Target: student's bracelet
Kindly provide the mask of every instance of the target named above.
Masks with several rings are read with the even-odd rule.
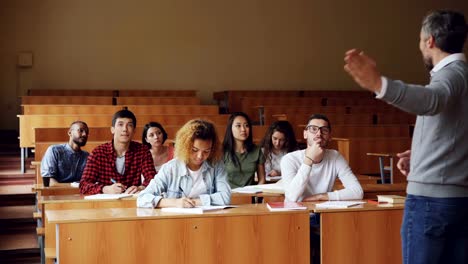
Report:
[[[312,161],[313,164],[316,162],[311,158],[306,155],[305,156],[306,158]]]

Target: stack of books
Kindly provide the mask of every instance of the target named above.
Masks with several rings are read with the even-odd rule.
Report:
[[[398,195],[377,195],[378,204],[379,203],[390,203],[397,204],[404,203],[406,197]]]

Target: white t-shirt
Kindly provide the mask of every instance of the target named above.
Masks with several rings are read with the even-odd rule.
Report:
[[[330,200],[341,200],[362,199],[363,195],[363,191],[358,180],[351,170],[343,156],[337,150],[326,149],[324,155],[323,160],[318,164],[314,164],[311,166],[304,164],[305,150],[300,150],[289,153],[282,158],[281,163],[281,168],[283,183],[285,190],[286,201],[301,201],[305,198],[314,194],[327,193]],[[337,177],[343,182],[344,189],[332,191]]]
[[[281,173],[281,168],[280,164],[282,157],[287,153],[285,152],[281,152],[278,154],[276,154],[272,152],[271,155],[271,162],[270,160],[267,156],[265,162],[265,170],[267,177],[271,171],[274,170],[275,170]]]
[[[189,174],[192,178],[192,188],[189,195],[190,198],[197,198],[202,194],[206,194],[207,192],[207,188],[202,176],[201,169],[194,171],[193,171],[189,169],[188,168]]]

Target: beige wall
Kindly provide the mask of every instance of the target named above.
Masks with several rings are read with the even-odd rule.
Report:
[[[4,118],[0,125],[0,129],[17,129],[18,97],[28,89],[196,89],[204,103],[212,103],[212,92],[230,89],[357,89],[342,69],[344,51],[354,47],[362,48],[377,59],[381,71],[392,77],[418,83],[427,82],[427,75],[422,65],[417,44],[421,18],[432,8],[455,8],[468,15],[468,1],[448,0],[441,1],[419,0],[378,1],[374,0],[355,1],[275,0],[144,0],[129,1],[119,0],[1,0],[0,5],[0,110]],[[19,51],[33,51],[34,63],[32,68],[16,68],[16,57]]]

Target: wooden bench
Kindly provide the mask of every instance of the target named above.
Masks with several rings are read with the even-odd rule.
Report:
[[[196,97],[116,97],[116,104],[119,105],[195,105],[200,104],[200,99]]]
[[[318,105],[312,106],[301,106],[279,105],[274,106],[270,105],[263,106],[262,104],[258,106],[253,106],[257,114],[252,117],[252,120],[257,121],[261,124],[268,125],[272,123],[278,119],[274,116],[282,115],[287,116],[301,115],[302,116],[309,116],[316,113],[328,114],[332,113],[341,114],[346,114],[347,108],[342,106],[322,106]]]
[[[281,106],[279,105],[288,106],[313,106],[317,107],[324,106],[322,103],[322,98],[318,97],[264,97],[261,96],[257,97],[246,97],[240,98],[240,103],[241,111],[245,113],[253,120],[257,120],[259,115],[258,110],[254,107],[263,106]]]
[[[332,133],[333,137],[340,138],[368,137],[411,137],[411,131],[410,126],[405,124],[385,125],[332,125]],[[302,130],[305,126],[304,124]]]
[[[246,97],[257,97],[261,98],[266,97],[318,97],[322,98],[333,97],[352,97],[369,98],[373,98],[373,94],[369,92],[360,90],[356,91],[352,91],[346,90],[347,91],[329,90],[261,90],[229,90],[227,91],[213,92],[213,99],[218,101],[218,104],[224,112],[222,113],[228,113],[238,111],[242,111],[241,102],[241,98]]]
[[[402,113],[377,113],[376,116],[376,123],[379,124],[415,124],[416,120],[416,115],[404,112],[400,112]]]
[[[332,133],[335,126],[342,125],[365,125],[369,126],[375,123],[375,116],[370,113],[346,114],[330,113],[325,114],[331,123],[332,129]],[[273,116],[278,120],[285,120],[289,121],[294,128],[302,126],[302,131],[305,126],[305,122],[307,122],[310,115],[306,114],[302,115],[295,115],[289,116],[283,115],[279,115]]]
[[[112,115],[75,115],[69,114],[71,115],[18,115],[20,123],[20,147],[25,148],[34,147],[35,138],[33,128],[64,127],[69,127],[71,123],[77,120],[85,121],[89,127],[102,127],[107,125],[111,126]],[[195,118],[200,118],[208,120],[212,122],[216,125],[226,126],[228,117],[225,115],[136,115],[137,119],[137,125],[143,125],[151,121],[155,121],[160,123],[164,126],[180,126],[184,124],[188,121]]]
[[[218,115],[218,107],[214,105],[183,105],[185,106],[177,105],[22,105],[24,115],[47,114],[109,114],[111,115],[120,110],[127,109],[131,111],[136,115],[154,114],[175,115]]]
[[[75,105],[65,104],[67,105],[59,104],[51,104],[53,105],[45,104],[41,104],[33,105],[27,104],[22,106],[22,111],[23,115],[45,115],[49,114],[54,115],[64,115],[73,114],[75,115],[80,114],[84,115],[99,114],[106,114],[111,115],[120,110],[124,109],[124,106],[108,105]]]
[[[118,97],[147,97],[145,96],[154,97],[196,97],[197,95],[197,91],[195,90],[135,90],[131,89],[133,90],[118,90],[117,93],[118,93]]]
[[[412,129],[410,125],[405,124],[383,125],[334,125],[332,122],[332,137],[339,138],[371,137],[412,137]],[[305,128],[306,124],[302,124],[295,127],[296,138],[303,138],[303,132]]]
[[[374,98],[363,97],[365,98],[359,97],[326,97],[325,100],[325,105],[328,106],[361,106],[363,105],[381,107],[386,107],[389,105],[385,102]]]
[[[113,97],[124,96],[122,97],[138,96],[142,97],[145,96],[168,97],[193,97],[197,96],[197,90],[132,90],[114,90],[76,89],[28,89],[28,96],[106,96]]]
[[[271,124],[276,118],[273,117],[276,115],[280,115],[293,116],[297,115],[307,117],[313,114],[352,114],[360,114],[367,113],[374,114],[381,113],[383,114],[390,113],[393,115],[400,113],[405,114],[397,108],[390,106],[375,106],[369,105],[345,106],[341,105],[329,106],[300,106],[280,105],[276,105],[272,106],[268,105],[266,106],[260,105],[258,106],[253,106],[257,114],[252,117],[252,120],[261,122],[259,124]]]
[[[111,97],[115,96],[116,91],[112,90],[94,90],[74,89],[29,89],[28,92],[28,96],[83,96],[104,96]]]
[[[113,105],[113,97],[103,96],[21,96],[21,105],[32,104],[36,105],[39,104],[57,104],[88,105]]]
[[[333,138],[330,144],[330,148],[337,149],[344,157],[348,162],[352,170],[356,174],[371,174],[380,175],[380,169],[378,159],[377,157],[371,157],[366,154],[369,153],[398,153],[411,148],[411,138],[407,137],[378,138],[374,137],[368,137],[366,138]],[[394,168],[394,182],[397,183],[406,181],[406,177],[401,174],[398,169]]]
[[[19,132],[20,134],[19,138],[21,151],[21,172],[25,171],[25,162],[27,148],[34,148],[35,137],[33,129],[41,127],[69,127],[71,123],[77,120],[85,121],[89,127],[101,127],[107,124],[111,125],[112,115],[18,115],[20,126]],[[228,117],[221,115],[137,115],[137,124],[145,124],[151,121],[159,122],[165,126],[180,126],[184,124],[188,121],[195,118],[200,118],[208,120],[212,122],[216,125],[226,126]]]
[[[68,142],[69,138],[67,134],[68,128],[66,127],[58,128],[35,128],[35,161],[37,162],[41,161],[45,152],[50,145],[64,143]],[[91,152],[97,145],[108,142],[112,139],[112,135],[110,131],[110,127],[90,127],[90,132],[87,144],[82,148],[85,150]],[[263,138],[268,127],[264,126],[253,126],[252,129],[254,142],[259,143]],[[167,133],[169,142],[174,141],[176,133],[180,128],[182,126],[163,126]],[[223,142],[226,126],[216,125],[216,129],[218,134],[219,140]],[[140,142],[143,129],[143,127],[137,127],[135,133],[134,140]]]

